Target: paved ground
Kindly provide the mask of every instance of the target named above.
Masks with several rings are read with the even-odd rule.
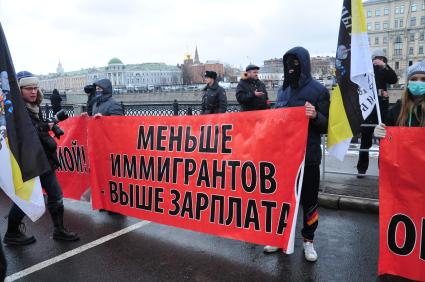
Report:
[[[321,220],[317,235],[316,247],[320,258],[316,264],[305,263],[301,249],[301,237],[297,235],[296,252],[290,256],[280,254],[264,255],[261,246],[201,234],[151,223],[64,260],[50,265],[21,278],[19,281],[376,281],[378,249],[378,215],[344,211],[321,209]],[[82,241],[74,243],[59,243],[51,240],[51,224],[47,215],[35,224],[27,222],[27,230],[36,236],[38,243],[25,247],[4,247],[9,264],[8,276],[74,249],[78,248],[105,236],[141,222],[135,219],[92,211],[88,203],[66,201],[66,221],[70,227],[81,235]],[[9,204],[4,195],[0,194],[0,215],[6,215]],[[5,232],[5,221],[2,217],[3,223],[0,227],[1,235]]]
[[[370,160],[369,169],[367,172],[370,176],[360,179],[353,175],[341,175],[330,173],[326,173],[324,178],[321,183],[321,191],[326,193],[358,197],[365,198],[378,199],[378,158],[376,153],[371,153]],[[348,154],[343,163],[334,158],[327,155],[325,161],[325,171],[334,171],[346,173],[357,173],[357,167],[358,155],[352,152]],[[323,165],[321,169],[323,172]]]
[[[378,215],[357,212],[321,209],[320,225],[317,233],[316,248],[319,254],[319,261],[314,264],[305,262],[301,248],[301,235],[297,236],[296,251],[291,257],[281,253],[270,255],[263,254],[262,246],[226,239],[141,221],[117,215],[112,215],[92,211],[89,203],[70,201],[66,201],[67,212],[66,223],[81,235],[82,241],[75,243],[59,243],[51,240],[51,225],[49,217],[45,216],[36,224],[27,222],[27,230],[38,238],[37,244],[21,248],[5,246],[5,252],[9,263],[8,276],[21,272],[24,276],[17,281],[402,281],[393,277],[376,277],[378,253]],[[351,176],[326,173],[321,185],[321,192],[374,199],[378,199],[378,178],[371,176],[361,179]],[[334,171],[355,173],[358,156],[350,153],[342,163],[331,157],[327,156],[325,164],[327,171]],[[378,176],[378,163],[376,154],[371,154],[369,174]],[[0,215],[6,215],[9,204],[4,195],[0,194]],[[30,274],[22,273],[35,265],[47,261],[47,265]],[[62,260],[70,250],[77,250],[78,254]],[[6,220],[2,219],[4,224],[0,225],[0,234],[4,234]],[[98,243],[98,239],[107,241]],[[112,233],[116,238],[110,239]],[[121,235],[115,232],[126,233]],[[80,250],[87,247],[85,251]]]

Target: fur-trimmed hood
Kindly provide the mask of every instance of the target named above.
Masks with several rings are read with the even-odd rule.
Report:
[[[248,80],[248,73],[245,71],[241,73],[240,78],[242,80]]]

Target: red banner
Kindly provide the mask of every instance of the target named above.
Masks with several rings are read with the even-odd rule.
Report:
[[[58,173],[60,182],[66,196],[78,200],[92,186],[92,200],[94,209],[103,209],[159,223],[244,241],[282,247],[286,253],[293,253],[296,217],[299,201],[307,136],[308,124],[304,108],[293,108],[264,111],[200,116],[162,117],[129,117],[73,118],[59,125],[67,132],[60,140],[58,154],[62,164]],[[87,147],[89,152],[90,175],[88,171]]]
[[[388,129],[388,136],[381,142],[380,155],[380,242],[379,265],[379,274],[391,274],[414,280],[425,281],[425,156],[424,152],[425,128],[412,128],[394,127]]]
[[[60,123],[59,126],[65,133],[58,142],[58,157],[60,164],[60,166],[57,171],[57,176],[62,188],[65,197],[78,200],[84,199],[89,200],[90,196],[89,171],[89,158],[87,144],[87,129],[88,117],[74,117]]]
[[[89,140],[93,205],[97,209],[103,209],[159,223],[230,238],[261,244],[268,244],[281,247],[288,253],[293,252],[295,221],[299,202],[297,181],[302,173],[306,145],[308,121],[303,108],[198,116],[164,117],[107,117],[89,120]]]

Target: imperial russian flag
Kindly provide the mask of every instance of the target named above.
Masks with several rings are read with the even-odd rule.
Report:
[[[45,206],[40,181],[38,176],[48,171],[50,167],[34,126],[33,126],[20,93],[13,64],[3,29],[0,23],[0,74],[1,78],[0,105],[0,186],[3,190],[27,215],[33,221],[37,220],[45,212]]]
[[[341,19],[336,58],[336,71],[337,85],[332,92],[329,117],[328,134],[328,144],[329,152],[340,160],[343,160],[353,136],[359,134],[361,125],[366,118],[370,115],[375,106],[376,102],[377,93],[369,43],[362,1],[360,0],[344,0]]]

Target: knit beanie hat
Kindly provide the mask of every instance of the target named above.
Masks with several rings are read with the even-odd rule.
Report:
[[[413,75],[418,74],[425,74],[425,61],[421,61],[423,62],[418,62],[409,67],[407,73],[407,80],[410,80]]]

